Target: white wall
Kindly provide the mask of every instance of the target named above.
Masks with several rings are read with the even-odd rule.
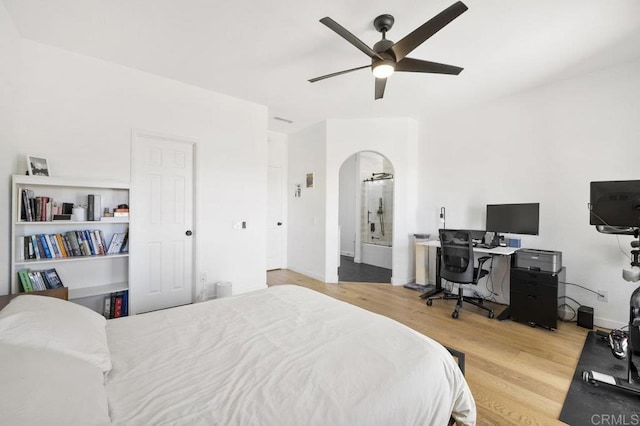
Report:
[[[128,181],[130,176],[130,144],[132,128],[173,135],[197,141],[196,150],[196,274],[196,280],[205,272],[210,282],[222,280],[232,282],[234,294],[266,286],[266,196],[267,112],[265,107],[124,67],[23,40],[21,46],[22,62],[20,66],[22,81],[18,103],[16,145],[4,151],[3,158],[19,159],[19,165],[2,169],[6,185],[0,186],[5,201],[10,174],[25,171],[24,157],[27,153],[48,157],[52,173],[57,176],[104,178]],[[232,223],[246,220],[247,230],[233,230]],[[3,268],[10,263],[8,253],[1,252],[0,264]],[[9,242],[8,228],[3,225],[0,240]]]
[[[339,172],[339,215],[340,237],[340,254],[351,257],[355,257],[356,223],[356,205],[357,199],[360,195],[360,188],[357,184],[359,180],[357,174],[357,155],[351,155],[341,166]]]
[[[394,168],[394,212],[392,285],[402,285],[414,280],[413,234],[416,228],[417,130],[417,121],[406,118],[386,118],[384,119],[355,119],[351,120],[333,119],[327,121],[326,190],[326,260],[325,274],[327,282],[337,282],[337,251],[339,247],[338,222],[339,200],[339,170],[344,161],[355,153],[362,151],[374,151],[386,157]]]
[[[483,229],[485,224],[485,207],[487,203],[540,202],[540,236],[522,236],[522,247],[562,251],[567,273],[567,281],[585,286],[593,290],[603,289],[609,291],[609,303],[598,302],[594,294],[574,286],[567,286],[567,294],[585,305],[594,307],[596,324],[612,327],[627,324],[629,296],[638,285],[625,282],[621,277],[621,269],[630,263],[618,246],[616,237],[597,233],[588,221],[589,181],[639,179],[640,143],[640,60],[622,66],[590,74],[487,104],[437,117],[430,117],[423,121],[420,138],[420,182],[418,220],[420,230],[433,233],[438,227],[439,207],[446,206],[448,228],[463,227]],[[629,253],[631,237],[619,237],[623,252]]]
[[[326,199],[327,195],[326,174],[326,123],[320,123],[293,134],[289,135],[288,170],[288,188],[287,195],[289,224],[288,233],[288,268],[292,270],[326,282],[325,263]],[[315,183],[314,188],[305,188],[305,177],[307,173],[314,173]],[[301,197],[294,197],[294,189],[296,184],[302,184]],[[337,263],[338,240],[335,244],[334,263]],[[337,276],[337,268],[333,274]]]
[[[17,151],[18,142],[17,133],[17,102],[19,94],[20,80],[20,56],[21,40],[2,2],[0,2],[0,147],[2,151],[0,158],[0,173],[5,176],[11,175],[16,168],[17,160],[16,156],[11,154]],[[11,240],[10,235],[10,210],[11,200],[9,179],[7,178],[0,186],[0,213],[0,262],[0,282],[8,285],[0,285],[0,294],[7,294],[10,281],[10,263],[9,258]]]
[[[417,153],[417,122],[407,118],[388,118],[384,119],[358,119],[348,120],[332,119],[291,135],[289,139],[289,209],[288,268],[326,282],[338,282],[337,269],[339,265],[340,238],[338,225],[339,217],[340,167],[352,155],[361,151],[374,151],[386,157],[394,167],[394,211],[392,284],[401,285],[414,280],[413,234],[416,227]],[[303,188],[302,197],[296,198],[292,195],[295,183],[303,183],[306,172],[315,172],[316,187],[312,189]]]

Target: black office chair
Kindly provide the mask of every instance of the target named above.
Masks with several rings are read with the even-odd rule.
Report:
[[[485,262],[491,259],[490,255],[478,258],[478,267],[474,267],[474,257],[472,235],[473,231],[465,230],[461,230],[439,229],[440,245],[440,277],[454,283],[463,284],[472,284],[477,285],[479,280],[490,273],[482,268]],[[493,318],[494,314],[493,310],[483,305],[483,298],[463,296],[463,286],[459,285],[458,296],[451,293],[445,293],[444,296],[429,298],[426,303],[430,307],[435,299],[454,300],[458,300],[455,309],[452,313],[452,317],[455,319],[459,317],[459,312],[462,307],[463,302],[469,303],[488,311],[488,317]]]

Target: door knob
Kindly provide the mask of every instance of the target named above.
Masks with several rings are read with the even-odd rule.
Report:
[[[282,224],[282,222],[277,222],[277,226],[281,226]]]
[[[192,231],[190,230],[188,230],[185,232],[186,236],[190,236],[192,235]]]

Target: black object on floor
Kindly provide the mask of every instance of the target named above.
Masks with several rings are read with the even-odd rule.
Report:
[[[603,423],[607,421],[621,421],[626,419],[626,422],[640,421],[640,397],[636,396],[631,393],[611,388],[607,386],[596,386],[584,381],[581,374],[586,370],[593,370],[616,377],[627,378],[627,361],[616,359],[612,354],[607,342],[597,335],[595,331],[588,332],[588,334],[566,398],[560,416],[560,420],[571,425],[610,424],[627,424],[623,423]]]
[[[392,271],[389,269],[361,263],[355,263],[351,257],[344,256],[340,256],[340,266],[338,272],[340,282],[358,282],[381,283],[390,283]]]
[[[510,307],[508,306],[497,316],[498,321],[503,321],[509,318],[510,316]]]

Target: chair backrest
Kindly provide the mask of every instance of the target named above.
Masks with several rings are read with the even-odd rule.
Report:
[[[441,277],[449,281],[459,283],[474,283],[474,258],[471,231],[465,230],[439,229],[439,234],[441,249]]]

